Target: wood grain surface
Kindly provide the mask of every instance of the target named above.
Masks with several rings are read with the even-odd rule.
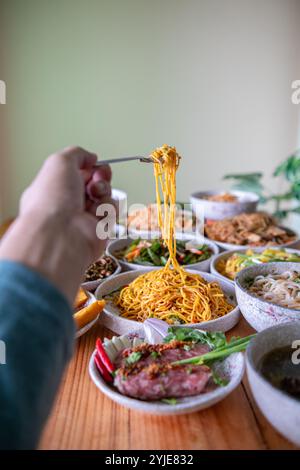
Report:
[[[75,355],[66,372],[52,414],[44,431],[40,444],[40,449],[95,449],[118,450],[145,449],[161,450],[226,449],[295,449],[295,447],[275,431],[268,423],[257,408],[253,399],[245,376],[243,382],[234,392],[221,402],[206,410],[190,414],[171,417],[151,416],[124,408],[116,404],[99,391],[89,377],[88,364],[97,337],[112,336],[110,332],[97,325],[77,342]],[[228,335],[249,335],[253,331],[242,318],[238,325]]]

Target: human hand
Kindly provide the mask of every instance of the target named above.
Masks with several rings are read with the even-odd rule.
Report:
[[[16,222],[2,243],[0,249],[0,257],[11,259],[22,262],[43,273],[64,291],[68,298],[72,301],[84,271],[85,267],[99,257],[104,248],[104,242],[96,237],[96,208],[102,203],[112,203],[110,182],[112,174],[109,165],[94,169],[94,165],[97,160],[97,156],[78,147],[70,147],[49,157],[32,183],[22,196],[20,206],[20,214]]]
[[[37,176],[22,196],[20,206],[20,216],[32,213],[41,217],[56,217],[58,222],[76,224],[77,228],[85,232],[89,239],[92,250],[98,257],[103,244],[96,237],[96,209],[102,203],[112,203],[110,182],[112,177],[112,172],[108,165],[96,168],[94,166],[97,160],[97,156],[79,147],[69,147],[48,157]]]

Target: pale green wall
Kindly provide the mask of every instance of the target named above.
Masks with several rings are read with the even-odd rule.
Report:
[[[191,190],[216,187],[225,172],[262,169],[269,173],[274,165],[296,147],[298,110],[290,101],[290,82],[299,77],[298,46],[299,2],[294,0],[67,0],[1,0],[0,13],[3,24],[1,47],[4,57],[0,63],[0,78],[7,81],[7,106],[0,111],[5,118],[6,133],[0,144],[1,158],[6,160],[5,187],[5,216],[14,213],[21,190],[27,185],[45,157],[54,150],[74,143],[98,152],[105,158],[139,153],[146,154],[154,147],[166,143],[176,145],[184,157],[178,179],[178,199],[187,199]],[[131,201],[142,202],[154,199],[153,183],[148,167],[131,163],[115,169],[114,186],[127,190]]]

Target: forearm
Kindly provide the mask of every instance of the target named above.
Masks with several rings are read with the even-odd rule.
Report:
[[[76,222],[76,217],[71,218],[64,214],[54,213],[46,217],[38,212],[32,212],[21,216],[15,221],[8,234],[0,244],[0,260],[9,260],[18,262],[38,272],[59,288],[71,304],[74,298],[83,274],[84,268],[91,255],[88,251],[88,246],[81,243],[82,237],[77,237]]]
[[[66,364],[71,355],[74,341],[74,325],[71,308],[63,295],[49,282],[37,273],[22,265],[8,261],[0,261],[0,340],[4,342],[6,347],[6,364],[0,365],[0,448],[31,448],[36,447],[42,429],[51,407]]]
[[[65,366],[71,354],[75,330],[72,315],[72,305],[86,267],[100,256],[105,244],[96,238],[96,207],[110,196],[111,173],[109,167],[95,168],[97,156],[79,147],[71,147],[50,156],[43,165],[37,176],[21,198],[20,215],[0,243],[0,340],[5,342],[7,350],[7,365],[0,365],[0,448],[26,448],[35,446],[51,406]]]

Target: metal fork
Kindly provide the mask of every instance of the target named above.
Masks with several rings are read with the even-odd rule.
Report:
[[[152,163],[153,161],[150,157],[134,156],[132,157],[124,157],[115,159],[111,159],[107,160],[97,161],[95,165],[96,167],[108,164],[112,164],[117,163],[129,161],[138,160],[141,162],[146,163]]]

